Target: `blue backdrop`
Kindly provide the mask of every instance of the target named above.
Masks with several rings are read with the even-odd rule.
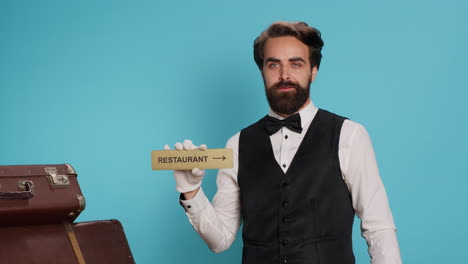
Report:
[[[391,1],[142,1],[3,1],[0,6],[0,164],[71,163],[77,169],[81,186],[88,203],[79,221],[117,218],[122,222],[137,263],[241,263],[241,239],[226,252],[214,255],[192,229],[179,203],[171,171],[151,171],[150,152],[188,138],[213,148],[223,147],[230,136],[268,112],[261,76],[253,61],[252,44],[255,37],[272,22],[278,20],[305,21],[321,30],[325,43],[322,65],[311,92],[315,105],[348,117],[366,126],[372,139],[397,226],[404,263],[458,263],[467,257],[466,245],[468,209],[466,164],[468,155],[467,92],[468,2],[460,0],[434,1],[395,0]],[[354,237],[357,263],[369,263],[365,241],[361,238],[357,220]],[[210,198],[215,192],[216,171],[208,171],[203,187]]]

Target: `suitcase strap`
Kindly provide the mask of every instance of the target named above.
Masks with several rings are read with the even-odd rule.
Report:
[[[64,223],[65,229],[66,227],[67,234],[73,249],[76,258],[78,262],[78,264],[85,264],[85,261],[78,243],[75,233],[74,233],[72,225],[69,223]]]

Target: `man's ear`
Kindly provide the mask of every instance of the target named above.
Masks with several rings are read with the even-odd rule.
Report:
[[[316,64],[312,69],[311,72],[311,83],[314,81],[318,72],[318,69]]]

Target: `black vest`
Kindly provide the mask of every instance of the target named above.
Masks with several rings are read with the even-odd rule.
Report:
[[[350,194],[342,178],[338,155],[338,148],[340,133],[344,118],[320,109],[317,113],[306,134],[286,174],[282,170],[275,160],[269,136],[264,127],[264,118],[241,131],[239,142],[239,160],[238,183],[240,188],[241,208],[243,223],[243,238],[244,242],[242,264],[286,263],[291,264],[355,264],[352,248],[352,229],[354,214]]]

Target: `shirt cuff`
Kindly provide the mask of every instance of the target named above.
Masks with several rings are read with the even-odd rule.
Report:
[[[197,193],[192,199],[188,200],[183,200],[183,194],[180,195],[179,201],[180,205],[184,208],[187,213],[191,214],[196,213],[204,209],[208,206],[209,202],[209,201],[205,194],[204,193],[202,188],[200,186],[200,188]]]

